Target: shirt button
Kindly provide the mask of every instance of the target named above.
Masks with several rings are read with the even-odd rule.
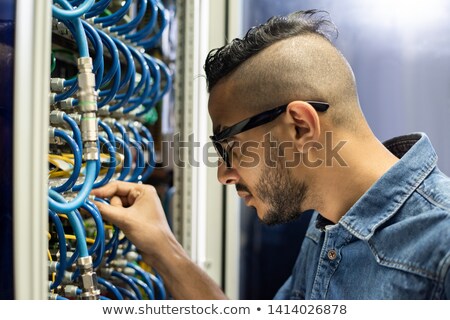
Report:
[[[333,249],[332,249],[328,251],[327,254],[328,258],[331,260],[335,260],[337,256],[337,254],[335,250]]]

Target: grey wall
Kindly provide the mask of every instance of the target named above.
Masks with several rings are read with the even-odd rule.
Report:
[[[450,20],[446,18],[450,10],[450,1],[444,0],[411,1],[399,0],[244,0],[244,32],[251,26],[264,22],[272,15],[283,14],[298,10],[313,9],[321,9],[327,11],[339,30],[339,36],[334,42],[347,58],[354,70],[358,85],[361,105],[368,121],[377,137],[382,141],[398,135],[419,131],[425,132],[430,138],[439,156],[439,167],[450,176],[450,127],[448,123],[450,115]]]

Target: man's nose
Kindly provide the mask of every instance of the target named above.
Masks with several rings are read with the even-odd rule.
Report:
[[[234,168],[230,168],[223,162],[225,161],[220,161],[218,168],[217,175],[219,182],[225,185],[230,184],[234,184],[238,183],[239,179],[239,176],[237,172]]]

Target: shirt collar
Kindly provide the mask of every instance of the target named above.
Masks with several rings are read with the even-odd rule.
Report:
[[[350,209],[341,219],[339,223],[355,236],[363,240],[368,240],[374,233],[377,228],[392,217],[414,191],[436,166],[437,160],[437,155],[429,139],[425,133],[416,133],[408,135],[397,137],[384,142],[384,145],[395,155],[401,159],[381,177]]]

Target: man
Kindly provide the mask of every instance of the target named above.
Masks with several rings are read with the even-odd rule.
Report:
[[[224,184],[233,184],[247,205],[255,207],[259,218],[267,224],[285,223],[294,219],[307,210],[315,210],[292,275],[275,296],[279,299],[450,299],[450,180],[436,168],[437,157],[426,134],[417,133],[394,138],[382,145],[374,135],[361,112],[353,72],[345,59],[328,38],[333,25],[316,11],[304,11],[281,17],[275,17],[259,27],[251,29],[243,39],[236,39],[226,46],[210,52],[205,65],[210,94],[209,111],[214,127],[213,141],[222,160],[218,168],[218,180]],[[226,297],[220,289],[185,253],[170,231],[156,191],[150,186],[116,182],[94,191],[94,195],[111,198],[111,206],[98,203],[104,218],[117,225],[142,253],[145,260],[160,272],[175,299],[220,299]],[[243,146],[252,141],[251,150]]]

